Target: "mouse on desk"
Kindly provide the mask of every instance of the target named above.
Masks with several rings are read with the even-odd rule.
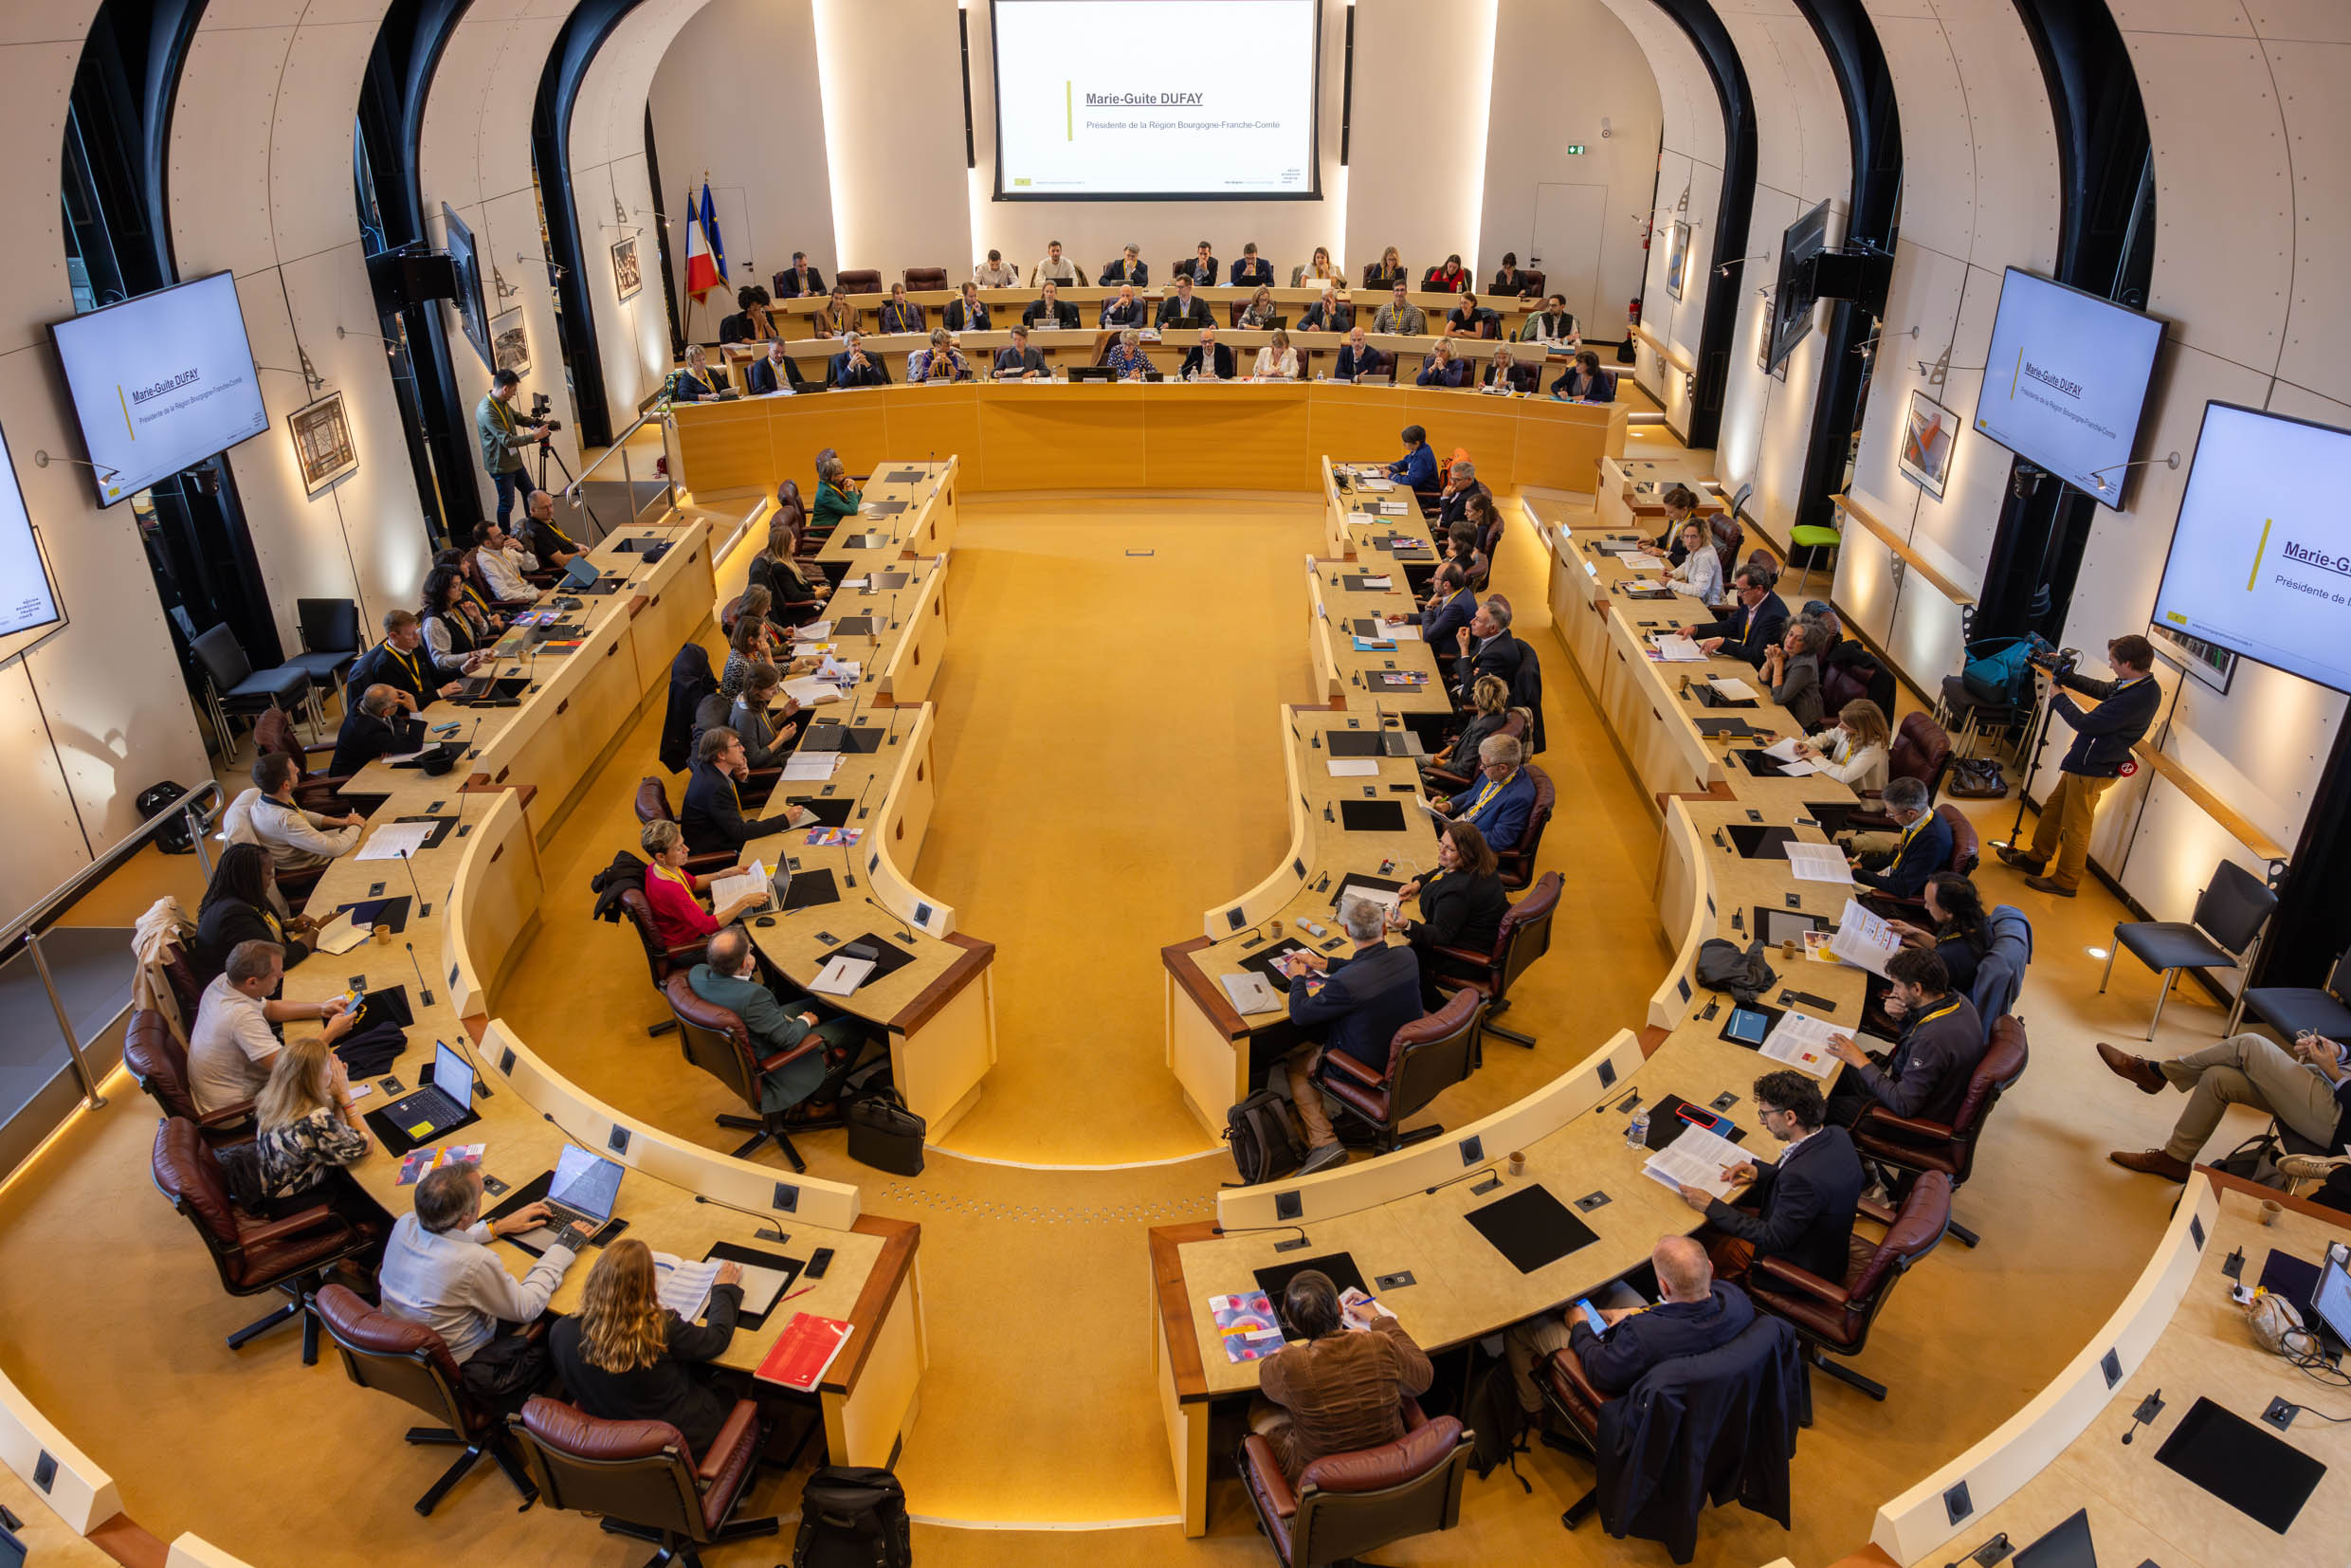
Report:
[[[775,923],[775,919],[772,915],[764,915],[756,918],[755,924],[760,927],[771,927]]]

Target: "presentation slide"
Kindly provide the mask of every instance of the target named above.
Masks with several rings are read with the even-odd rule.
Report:
[[[61,618],[54,590],[40,556],[27,510],[5,447],[5,438],[0,436],[0,640],[56,622]],[[0,644],[0,654],[13,656],[15,647]]]
[[[2145,394],[2162,328],[2160,320],[2011,266],[2005,275],[1976,416],[1977,430],[2118,511]]]
[[[2155,625],[2209,642],[2337,690],[2351,691],[2351,515],[2319,501],[2351,464],[2351,432],[2219,403],[2209,403],[2204,417],[2153,616]]]
[[[269,428],[232,275],[224,271],[56,323],[50,329],[80,422],[101,505],[113,505],[161,480]]]
[[[1094,200],[1132,198],[1302,199],[1320,195],[1315,127],[1320,0],[994,0],[992,8],[997,129],[997,195],[1000,199]]]

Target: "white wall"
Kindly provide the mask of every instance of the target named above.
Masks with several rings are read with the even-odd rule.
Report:
[[[1394,244],[1413,280],[1455,251],[1474,276],[1492,270],[1477,247],[1484,210],[1483,193],[1497,21],[1495,0],[1455,0],[1437,12],[1414,0],[1360,0],[1355,8],[1355,63],[1343,260],[1354,276]]]
[[[815,0],[813,17],[839,261],[852,268],[876,268],[887,283],[908,266],[945,266],[951,279],[967,274],[973,243],[969,180],[964,163],[962,98],[957,85],[962,68],[955,0]],[[986,81],[978,47],[987,16],[984,7],[973,10],[975,79]]]

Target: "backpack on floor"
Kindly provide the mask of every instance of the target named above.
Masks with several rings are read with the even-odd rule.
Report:
[[[889,1468],[827,1466],[814,1470],[804,1486],[800,1522],[791,1559],[792,1568],[911,1568],[910,1528],[902,1487]]]
[[[1225,1136],[1230,1146],[1242,1185],[1254,1185],[1291,1174],[1303,1163],[1304,1152],[1291,1123],[1289,1104],[1285,1097],[1270,1088],[1255,1092],[1230,1109]]]
[[[1472,1384],[1465,1413],[1472,1439],[1471,1468],[1482,1481],[1505,1463],[1525,1492],[1532,1493],[1531,1484],[1518,1470],[1515,1455],[1527,1449],[1528,1416],[1519,1402],[1516,1380],[1506,1360],[1490,1364]]]

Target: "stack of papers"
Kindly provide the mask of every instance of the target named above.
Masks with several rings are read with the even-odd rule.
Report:
[[[1709,683],[1721,695],[1733,700],[1756,700],[1759,695],[1756,689],[1742,680],[1729,677],[1715,677]]]
[[[1385,592],[1393,589],[1393,579],[1388,574],[1375,575],[1367,575],[1362,579],[1364,590],[1374,592]]]
[[[1656,646],[1660,658],[1666,662],[1704,662],[1707,656],[1691,638],[1677,632],[1657,636]]]
[[[1383,636],[1394,641],[1422,641],[1423,637],[1419,627],[1402,618],[1392,618],[1383,616],[1377,618],[1377,625]]]
[[[334,955],[340,955],[357,946],[371,935],[370,929],[356,926],[351,910],[342,910],[312,936],[311,942],[315,950]]]
[[[1852,885],[1853,879],[1843,852],[1833,845],[1789,841],[1780,845],[1797,880]]]
[[[782,690],[803,708],[842,701],[845,693],[836,685],[817,677],[801,677],[783,682]]]
[[[795,782],[829,781],[837,770],[843,754],[837,752],[795,753],[787,757],[781,771],[781,780]]]
[[[1796,754],[1797,741],[1792,737],[1780,740],[1763,750],[1763,755],[1780,765],[1784,776],[1805,776],[1820,771],[1816,763]]]
[[[1285,1342],[1267,1292],[1258,1291],[1243,1294],[1212,1296],[1208,1302],[1230,1364],[1233,1364],[1264,1358],[1281,1350]]]
[[[689,1323],[700,1319],[705,1307],[721,1261],[714,1259],[693,1262],[655,1249],[653,1259],[660,1304],[677,1313],[681,1319]]]
[[[1840,916],[1839,922],[1829,943],[1829,951],[1838,958],[1884,977],[1886,960],[1900,947],[1900,939],[1889,923],[1849,898]]]
[[[723,910],[742,897],[756,893],[764,899],[771,890],[772,878],[761,862],[755,860],[750,866],[714,879],[709,891],[713,910]]]
[[[1784,1012],[1759,1047],[1760,1055],[1817,1078],[1826,1078],[1837,1068],[1837,1059],[1827,1049],[1830,1037],[1846,1032],[1836,1025],[1792,1009]]]
[[[1619,565],[1635,572],[1662,572],[1668,566],[1668,561],[1643,552],[1630,552],[1618,555]]]
[[[397,859],[422,852],[426,840],[432,832],[434,824],[428,822],[395,822],[378,828],[356,852],[355,859],[362,861]]]
[[[808,623],[793,629],[792,634],[794,642],[820,643],[831,635],[833,622],[829,618]]]
[[[1379,761],[1375,758],[1333,758],[1326,760],[1326,766],[1332,777],[1361,777],[1376,776],[1379,771]]]
[[[1643,1174],[1678,1192],[1683,1185],[1699,1189],[1719,1199],[1726,1196],[1732,1184],[1722,1173],[1723,1168],[1742,1163],[1746,1158],[1735,1143],[1707,1129],[1686,1124],[1681,1134],[1664,1149],[1651,1153],[1643,1166]]]

